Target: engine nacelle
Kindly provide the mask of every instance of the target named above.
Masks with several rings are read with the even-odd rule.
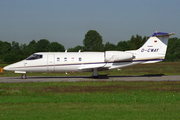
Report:
[[[105,62],[116,61],[132,61],[133,58],[133,54],[131,53],[120,51],[105,51]]]

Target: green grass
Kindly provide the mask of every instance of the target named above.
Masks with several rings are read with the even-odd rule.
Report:
[[[155,119],[180,119],[180,82],[78,82],[74,83],[60,82],[49,82],[45,83],[0,83],[0,120],[17,119],[24,119],[28,120],[41,119],[78,119],[82,120],[86,119],[88,120],[95,119],[99,120],[100,119],[106,120],[107,119],[119,120],[120,119],[146,119],[150,120]]]
[[[123,68],[120,70],[114,69],[116,70],[103,71],[99,71],[98,74],[101,75],[118,75],[122,76],[127,75],[180,75],[180,62],[159,62],[161,63],[147,64],[140,64],[127,67]],[[69,72],[67,75],[63,72],[61,73],[55,72],[57,73],[27,73],[27,76],[91,76],[92,74],[92,72],[77,72],[73,73]],[[15,76],[22,76],[19,74],[15,74],[14,72],[2,71],[4,72],[0,74],[0,77]],[[1,67],[4,67],[6,65],[1,65]]]
[[[56,82],[34,83],[0,83],[0,120],[12,120],[16,119],[25,120],[55,119],[59,120],[68,119],[89,120],[93,119],[98,120],[107,120],[111,119],[115,120],[124,119],[146,119],[144,120],[161,119],[165,120],[174,119],[180,119],[180,82],[99,82],[78,82],[72,83],[68,82]],[[160,62],[162,63],[140,65],[136,65],[124,68],[120,71],[116,70],[106,71],[99,72],[100,75],[116,75],[120,76],[129,75],[180,75],[180,62]],[[27,73],[27,76],[91,76],[93,72],[84,72],[80,73],[70,73],[66,75],[65,73]],[[7,76],[20,76],[19,74],[15,74],[11,72],[4,71],[0,76],[0,77]],[[1,65],[2,67],[6,65]]]

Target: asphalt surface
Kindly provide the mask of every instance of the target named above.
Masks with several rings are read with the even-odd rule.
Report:
[[[180,75],[174,75],[168,76],[162,75],[148,76],[144,75],[146,76],[99,76],[98,78],[94,78],[91,76],[80,76],[66,77],[62,76],[54,77],[27,77],[27,79],[21,79],[21,77],[0,77],[0,83],[4,83],[23,82],[77,82],[94,81],[180,81]]]

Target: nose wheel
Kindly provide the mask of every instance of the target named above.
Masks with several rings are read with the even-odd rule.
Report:
[[[21,77],[21,79],[26,79],[27,78],[26,74],[23,74]]]

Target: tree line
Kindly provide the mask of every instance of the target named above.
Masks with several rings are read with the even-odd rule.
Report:
[[[17,42],[13,41],[12,43],[1,41],[0,42],[0,63],[11,63],[16,62],[22,60],[26,58],[32,54],[38,52],[64,52],[65,50],[64,46],[61,44],[57,42],[50,42],[49,40],[45,39],[41,39],[37,41],[33,40],[28,43],[30,44],[21,44],[21,45]],[[129,40],[124,41],[120,41],[116,44],[112,44],[114,43],[107,42],[103,45],[103,40],[101,35],[95,30],[89,30],[85,35],[85,37],[83,41],[83,46],[78,45],[74,47],[67,50],[69,52],[78,52],[79,50],[84,51],[107,51],[112,50],[116,51],[135,50],[141,47],[146,41],[149,37],[143,36],[145,37],[143,37],[139,35],[138,34],[134,36],[133,34]],[[165,61],[171,62],[176,61],[180,61],[180,39],[175,37],[176,38],[170,38],[169,41]]]

